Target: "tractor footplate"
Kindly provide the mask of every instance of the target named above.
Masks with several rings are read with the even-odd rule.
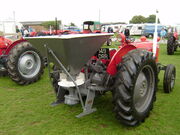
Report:
[[[95,108],[91,108],[93,109],[85,110],[81,113],[78,115],[75,116],[78,118],[79,118],[94,112],[98,109]]]
[[[83,112],[78,115],[75,116],[78,118],[79,118],[94,112],[98,109],[94,108],[92,108],[94,100],[95,95],[95,91],[89,90],[88,91],[88,92],[86,100],[85,105],[83,109]]]

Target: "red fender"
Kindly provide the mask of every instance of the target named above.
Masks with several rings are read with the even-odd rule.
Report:
[[[22,42],[27,42],[27,41],[23,39],[19,39],[21,40],[18,40],[14,42],[10,45],[9,45],[5,51],[5,55],[8,55],[11,49],[18,44]]]
[[[5,52],[8,46],[12,44],[13,42],[9,39],[6,38],[2,36],[0,36],[0,56],[5,54]]]
[[[135,48],[140,48],[148,51],[153,52],[153,43],[148,41],[146,42],[135,42],[131,44],[137,47]],[[156,53],[156,62],[158,62],[159,52],[159,44],[157,44]],[[158,38],[158,40],[159,40],[159,39]]]
[[[9,39],[2,36],[0,36],[0,49],[3,49],[8,48],[6,47],[12,44],[12,41]]]
[[[137,48],[133,45],[126,45],[122,47],[114,54],[114,55],[111,60],[108,66],[106,72],[107,70],[107,73],[111,75],[115,75],[117,72],[117,65],[122,61],[122,57],[128,53],[130,51],[134,49],[135,49]]]

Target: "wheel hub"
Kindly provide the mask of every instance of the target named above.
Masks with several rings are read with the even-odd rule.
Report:
[[[41,61],[39,56],[36,52],[32,51],[29,51],[25,52],[22,54],[21,55],[18,62],[18,68],[21,75],[27,78],[31,78],[35,76],[39,71],[41,66]]]
[[[22,73],[27,74],[32,70],[35,65],[35,63],[34,58],[30,55],[26,54],[28,55],[25,55],[20,59],[19,63],[19,67]]]
[[[33,64],[31,60],[30,60],[26,62],[26,66],[29,70],[30,69],[33,67]]]
[[[145,95],[147,91],[147,87],[148,83],[147,85],[147,80],[144,80],[141,85],[139,91],[139,93],[141,97],[145,96]]]
[[[154,76],[152,67],[148,65],[146,65],[141,71],[138,76],[135,84],[133,100],[134,104],[135,107],[138,112],[144,112],[146,110],[150,103],[153,96],[154,90],[155,76]]]

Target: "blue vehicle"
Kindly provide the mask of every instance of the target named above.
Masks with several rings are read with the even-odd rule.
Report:
[[[142,31],[142,35],[147,36],[145,37],[149,37],[149,38],[154,36],[155,26],[154,24],[145,24],[143,30]],[[160,35],[160,33],[163,28],[164,28],[166,27],[162,25],[158,25],[157,32],[159,37]]]

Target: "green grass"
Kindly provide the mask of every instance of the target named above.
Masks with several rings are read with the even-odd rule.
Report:
[[[98,110],[94,113],[79,119],[75,118],[75,115],[79,114],[82,110],[80,105],[71,106],[65,105],[60,105],[56,107],[51,107],[50,103],[55,100],[54,94],[48,78],[47,69],[39,82],[26,86],[20,86],[16,84],[7,77],[1,77],[0,80],[0,135],[71,135],[97,135],[95,134],[104,135],[123,135],[121,134],[130,135],[180,135],[180,71],[178,70],[180,67],[180,51],[176,52],[174,56],[168,56],[166,53],[166,45],[161,45],[160,47],[161,49],[159,61],[164,64],[168,64],[171,63],[175,65],[177,70],[177,75],[176,84],[174,90],[171,94],[164,94],[163,91],[162,81],[158,85],[157,99],[155,103],[152,111],[149,118],[143,123],[140,126],[131,128],[130,127],[126,127],[121,124],[116,120],[112,111],[112,97],[110,93],[96,99],[94,105]],[[163,71],[160,75],[160,79],[162,80],[163,77]]]

